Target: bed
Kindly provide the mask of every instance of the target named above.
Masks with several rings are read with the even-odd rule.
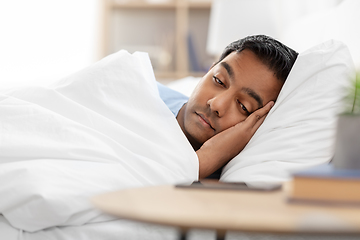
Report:
[[[0,111],[1,133],[0,155],[1,159],[0,182],[7,183],[0,186],[1,231],[20,239],[44,238],[69,239],[74,236],[90,239],[98,234],[110,238],[133,233],[133,237],[123,239],[140,239],[139,234],[160,238],[157,234],[167,239],[177,234],[175,229],[161,230],[159,226],[134,223],[109,216],[94,209],[89,200],[93,195],[121,189],[163,184],[190,183],[197,180],[198,166],[197,157],[170,111],[159,96],[148,56],[144,53],[131,54],[122,50],[79,72],[59,81],[48,87],[28,87],[1,91]],[[336,118],[353,71],[353,64],[348,48],[341,42],[330,40],[300,54],[274,106],[263,124],[243,151],[225,166],[220,181],[243,181],[249,184],[266,186],[288,180],[292,171],[330,161],[333,154]]]
[[[190,183],[198,179],[198,166],[197,157],[168,108],[160,99],[150,61],[146,53],[131,54],[122,50],[77,73],[56,82],[48,87],[29,87],[0,90],[0,130],[0,227],[1,239],[11,240],[18,239],[178,239],[177,229],[133,222],[104,214],[93,207],[89,199],[96,194],[122,189],[165,184]],[[341,100],[344,96],[354,74],[354,61],[348,47],[340,41],[328,40],[301,52],[274,106],[265,121],[243,151],[226,165],[221,174],[221,181],[243,181],[251,185],[265,186],[280,183],[289,179],[292,172],[316,165],[329,162],[332,158],[335,139],[337,114],[341,111]],[[172,84],[171,88],[189,94],[193,86],[199,79],[188,78]],[[200,231],[194,234],[194,239],[210,239],[215,237],[211,231]],[[247,235],[233,234],[228,239],[252,238]]]

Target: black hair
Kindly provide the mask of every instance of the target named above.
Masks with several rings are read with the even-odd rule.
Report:
[[[253,36],[249,36],[231,43],[226,47],[220,57],[218,62],[222,61],[226,56],[235,51],[240,52],[247,49],[253,52],[270,70],[274,71],[276,77],[284,83],[291,69],[294,64],[298,54],[297,52],[278,41],[268,36],[262,35],[255,35]]]

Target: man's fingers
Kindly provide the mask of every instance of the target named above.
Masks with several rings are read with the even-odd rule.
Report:
[[[246,122],[252,127],[256,127],[254,128],[256,129],[261,125],[265,118],[267,114],[270,110],[274,104],[274,103],[275,102],[271,101],[263,107],[264,108],[259,109],[250,115],[245,121]]]
[[[254,131],[255,132],[261,125],[264,121],[267,115],[266,113],[263,117],[262,117],[257,121],[255,123],[252,128]]]

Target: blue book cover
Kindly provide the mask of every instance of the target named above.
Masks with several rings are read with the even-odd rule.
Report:
[[[349,179],[355,179],[360,180],[360,169],[337,169],[331,164],[324,164],[318,166],[301,171],[297,172],[292,175],[295,177],[307,177],[324,178],[328,178]]]

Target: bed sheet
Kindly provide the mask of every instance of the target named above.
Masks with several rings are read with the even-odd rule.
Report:
[[[0,89],[0,143],[0,182],[7,183],[0,185],[0,213],[15,227],[31,233],[57,226],[80,226],[92,222],[109,221],[109,216],[103,214],[92,206],[89,200],[95,195],[106,192],[135,187],[164,184],[191,183],[198,178],[198,164],[197,155],[183,133],[172,113],[161,99],[158,92],[150,61],[146,53],[138,53],[130,54],[125,51],[120,51],[64,79],[58,81],[47,87],[31,86],[13,89]]]
[[[3,215],[0,214],[0,238],[4,240],[18,240],[19,230],[16,229],[11,226],[9,222],[5,219]]]
[[[180,238],[180,234],[179,230],[173,227],[162,226],[151,224],[141,223],[123,219],[120,219],[106,222],[86,224],[82,226],[54,227],[32,233],[21,231],[12,227],[4,217],[0,214],[0,239],[3,240],[99,240],[97,239],[108,240],[176,240]],[[280,234],[254,233],[235,232],[229,231],[226,235],[226,240],[256,240],[260,239],[273,240],[298,240],[302,239],[313,240],[338,240],[340,236],[336,235],[325,236],[308,234],[304,235],[292,235]],[[216,240],[216,233],[212,230],[191,229],[187,235],[187,240]],[[359,235],[352,235],[348,236],[341,236],[341,240],[355,240],[359,239]]]
[[[106,222],[85,224],[81,226],[53,227],[43,230],[31,233],[14,228],[10,224],[1,214],[0,217],[0,239],[3,240],[89,240],[96,239],[119,240],[123,239],[132,240],[144,239],[153,240],[167,240],[178,239],[179,232],[176,228],[135,222],[127,220],[121,219]]]
[[[123,219],[119,219],[105,222],[95,223],[91,223],[80,226],[54,227],[32,233],[19,230],[11,226],[9,222],[0,214],[0,239],[3,240],[96,240],[100,239],[105,240],[170,240],[176,240],[180,238],[180,232],[178,228],[167,226],[162,226],[154,224],[144,223],[137,222]],[[188,232],[187,237],[188,240],[216,240],[216,233],[212,230],[207,230],[193,229]]]

